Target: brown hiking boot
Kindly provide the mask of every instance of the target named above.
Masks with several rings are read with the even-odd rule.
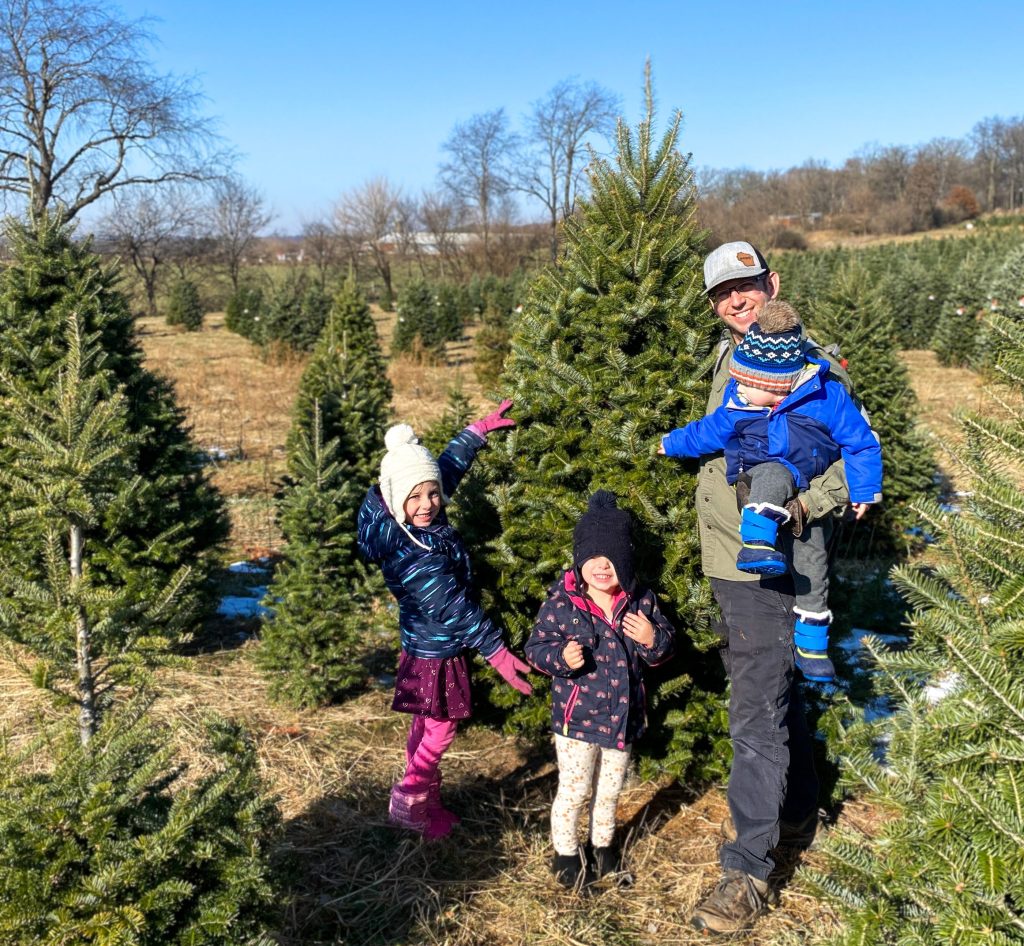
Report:
[[[817,840],[818,833],[821,826],[819,812],[816,810],[800,823],[794,823],[783,820],[780,821],[780,830],[779,845],[805,850],[813,848]],[[720,832],[723,838],[730,843],[736,840],[737,834],[731,815],[727,814],[721,823]]]
[[[767,909],[768,883],[739,870],[729,869],[724,872],[716,887],[697,908],[691,917],[691,925],[698,930],[720,933],[738,932],[749,929],[757,918]]]

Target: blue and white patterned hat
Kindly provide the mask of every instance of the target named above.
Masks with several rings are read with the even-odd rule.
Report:
[[[803,351],[800,318],[790,304],[777,300],[769,300],[763,307],[758,320],[752,324],[734,352],[730,364],[730,374],[739,384],[777,394],[789,394],[795,380],[807,363]]]

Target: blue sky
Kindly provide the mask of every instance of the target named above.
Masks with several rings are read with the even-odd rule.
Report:
[[[987,2],[785,2],[587,2],[391,2],[227,0],[122,0],[118,5],[128,17],[153,15],[158,69],[196,76],[227,142],[241,154],[239,172],[262,191],[276,215],[272,228],[288,233],[330,208],[344,191],[380,174],[414,194],[434,184],[444,141],[457,121],[503,106],[514,123],[559,80],[573,76],[597,82],[622,96],[624,117],[633,125],[642,114],[643,62],[651,61],[660,118],[679,108],[685,115],[681,149],[692,152],[695,167],[787,168],[812,158],[838,165],[867,143],[914,145],[939,136],[962,137],[983,117],[1024,115],[1024,4]]]

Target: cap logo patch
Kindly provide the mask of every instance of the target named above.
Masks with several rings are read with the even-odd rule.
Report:
[[[752,267],[755,265],[755,260],[753,256],[744,252],[738,252],[736,255],[737,260],[745,266]]]

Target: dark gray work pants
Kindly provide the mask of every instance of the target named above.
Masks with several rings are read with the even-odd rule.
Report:
[[[731,682],[729,724],[734,754],[727,796],[738,839],[723,846],[721,856],[722,869],[738,869],[765,880],[776,864],[768,853],[778,844],[780,819],[798,824],[817,808],[818,782],[813,763],[812,743],[794,673],[793,624],[793,588],[789,575],[746,582],[710,578],[711,589],[722,610],[723,660]]]

